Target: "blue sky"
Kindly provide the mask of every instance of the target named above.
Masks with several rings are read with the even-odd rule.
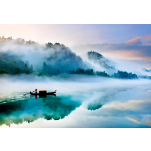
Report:
[[[1,24],[0,27],[0,36],[13,36],[13,38],[23,38],[27,40],[31,39],[36,41],[41,44],[45,43],[49,41],[54,43],[57,42],[63,43],[68,46],[78,45],[83,44],[87,44],[108,43],[124,43],[131,39],[138,37],[144,37],[150,35],[151,35],[151,25],[149,24],[119,24],[66,24],[56,24],[58,25],[52,24],[48,25],[40,24],[24,24],[26,25],[20,24],[17,25],[13,24],[14,25],[9,24],[5,25]]]

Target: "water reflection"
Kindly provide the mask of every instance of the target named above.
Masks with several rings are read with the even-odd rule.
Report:
[[[13,127],[79,127],[151,127],[151,82],[149,81],[117,81],[110,79],[110,82],[104,81],[87,83],[70,82],[65,83],[59,82],[55,82],[50,86],[57,87],[59,93],[57,93],[58,96],[37,97],[28,95],[23,96],[24,92],[27,93],[29,87],[34,90],[35,84],[31,83],[18,83],[20,84],[13,83],[13,87],[17,89],[21,86],[22,93],[19,93],[19,89],[15,91],[16,93],[7,92],[3,87],[0,93],[0,126],[4,127],[7,125]],[[42,89],[49,88],[51,83],[44,82],[39,84]],[[8,88],[10,84],[7,84],[7,88]]]
[[[126,90],[130,90],[133,88],[122,88],[118,89],[120,88],[113,89],[107,88],[109,89],[104,89],[100,91],[95,94],[96,96],[88,105],[87,109],[90,110],[95,110],[99,109],[104,105],[110,101],[112,101],[115,95],[121,92],[128,91]]]
[[[48,96],[46,95],[30,95],[30,98],[34,97],[35,99],[36,101],[37,99],[37,97],[42,98],[46,98]],[[51,94],[51,96],[55,96],[56,98],[56,94]],[[25,96],[25,95],[24,94],[24,96]]]
[[[37,100],[35,100],[35,95],[34,97],[30,96],[31,97],[27,96],[23,98],[21,99],[23,100],[18,100],[12,101],[13,97],[11,100],[11,98],[3,100],[0,101],[0,126],[4,124],[10,126],[12,123],[17,124],[23,123],[25,121],[29,123],[41,118],[49,120],[53,119],[56,120],[62,119],[66,116],[67,116],[74,110],[81,105],[78,101],[74,101],[71,96],[65,96],[57,97],[53,96],[41,97],[37,96]]]

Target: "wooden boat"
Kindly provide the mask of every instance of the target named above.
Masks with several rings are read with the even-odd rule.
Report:
[[[56,91],[56,90],[53,92],[48,92],[45,90],[40,90],[39,93],[34,93],[36,92],[32,93],[34,92],[30,92],[31,95],[39,95],[43,96],[48,95],[55,95]]]

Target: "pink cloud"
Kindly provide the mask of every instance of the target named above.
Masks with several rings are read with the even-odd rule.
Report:
[[[149,36],[141,37],[137,37],[127,41],[126,44],[133,45],[137,45],[146,44],[150,44],[148,43],[151,39],[151,35],[147,35]]]
[[[149,36],[142,37],[142,39],[147,40],[151,40],[151,35],[147,35]]]
[[[111,52],[107,52],[101,53],[105,56],[110,57],[116,59],[120,59],[135,60],[145,60],[148,61],[146,60],[150,61],[151,60],[151,56],[142,56],[142,52],[135,50],[128,51],[126,50],[121,50],[119,51],[118,49],[117,51]]]
[[[140,37],[136,37],[136,38],[130,40],[126,42],[126,44],[133,45],[141,45],[142,43],[142,42]]]

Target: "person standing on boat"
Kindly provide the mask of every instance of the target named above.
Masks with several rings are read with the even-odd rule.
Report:
[[[35,93],[37,94],[37,89],[35,89]]]

